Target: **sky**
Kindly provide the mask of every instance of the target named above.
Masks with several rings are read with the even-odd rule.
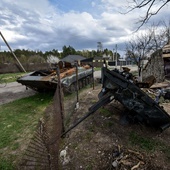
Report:
[[[47,51],[54,49],[61,51],[64,45],[72,47],[77,50],[97,50],[97,42],[101,42],[104,48],[115,51],[117,46],[117,51],[123,54],[126,49],[126,44],[130,39],[139,25],[137,22],[141,16],[144,16],[146,8],[135,10],[127,14],[123,14],[129,10],[128,6],[129,4],[127,0],[61,0],[16,0],[18,1],[10,0],[0,0],[0,30],[3,35],[13,50],[16,49],[23,49]],[[169,7],[168,5],[148,22],[157,22],[161,20],[169,19]],[[0,36],[0,50],[9,50]],[[145,25],[139,30],[141,31],[145,30],[147,25]]]

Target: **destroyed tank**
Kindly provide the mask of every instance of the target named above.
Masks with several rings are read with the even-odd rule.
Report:
[[[78,90],[89,84],[91,84],[93,79],[93,70],[91,66],[92,65],[82,65],[78,64],[73,66],[71,63],[60,61],[57,66],[56,68],[54,68],[46,70],[38,70],[27,74],[17,79],[17,83],[18,82],[27,87],[39,92],[50,91],[55,91],[56,88],[58,83],[57,68],[58,67],[59,69],[60,81],[63,88],[64,93],[72,93],[76,91],[78,87]],[[77,68],[77,72],[76,70]]]

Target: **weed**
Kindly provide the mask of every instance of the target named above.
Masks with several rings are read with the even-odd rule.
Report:
[[[95,125],[91,124],[88,128],[89,132],[94,132],[95,130]]]
[[[132,145],[137,145],[141,148],[144,149],[144,150],[149,152],[150,151],[154,151],[159,144],[158,142],[152,139],[140,136],[136,133],[135,132],[131,132],[129,136],[129,139]]]
[[[101,114],[102,113],[103,116],[108,117],[112,116],[112,114],[108,109],[104,108],[100,108],[99,110]]]
[[[86,166],[86,170],[93,170],[93,166],[90,164]]]
[[[92,137],[93,133],[88,131],[87,131],[85,135],[84,136],[85,140],[89,141]]]
[[[113,122],[112,120],[107,120],[104,124],[105,127],[108,128],[112,127],[114,123]]]
[[[11,161],[10,161],[6,159],[0,159],[0,170],[15,170],[16,168]]]
[[[170,160],[170,147],[168,146],[169,147],[165,147],[167,146],[162,144],[161,147],[161,151],[162,149],[163,153],[165,153],[167,159]]]
[[[16,143],[14,143],[11,149],[14,150],[18,149],[20,145],[17,141]]]

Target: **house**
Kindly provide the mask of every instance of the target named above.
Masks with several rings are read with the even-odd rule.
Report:
[[[63,61],[71,63],[73,66],[75,62],[76,61],[80,61],[86,59],[86,58],[79,55],[69,55],[65,57],[60,60]]]

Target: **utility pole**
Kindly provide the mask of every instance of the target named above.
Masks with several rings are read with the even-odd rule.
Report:
[[[115,62],[116,66],[117,69],[117,45],[116,43],[115,49],[116,53],[115,51],[115,59],[116,61],[115,60],[116,64]]]
[[[2,38],[11,52],[14,57],[17,61],[20,66],[25,73],[26,71],[16,56],[7,42],[1,32],[0,33],[0,34]]]
[[[170,44],[170,29],[168,27],[167,34],[168,40],[168,44]]]

